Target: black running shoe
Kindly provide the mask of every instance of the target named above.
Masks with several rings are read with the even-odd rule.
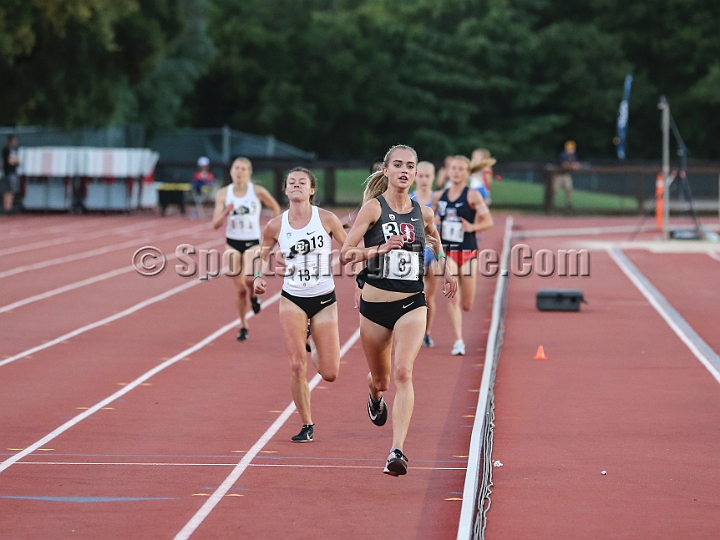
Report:
[[[370,418],[373,423],[378,426],[382,426],[386,423],[388,415],[388,409],[383,397],[376,401],[370,394],[368,401],[367,409]]]
[[[291,442],[301,443],[310,442],[313,440],[314,430],[314,424],[312,425],[303,425],[301,431],[296,435],[291,438]]]
[[[259,313],[261,309],[261,304],[260,300],[258,296],[253,296],[252,295],[251,300],[252,309],[255,314]]]
[[[383,473],[393,476],[399,476],[407,474],[407,466],[408,458],[403,454],[401,450],[395,448],[391,450],[388,458]]]
[[[241,328],[239,331],[237,338],[238,341],[246,341],[248,337],[248,329],[246,328]]]
[[[309,339],[311,335],[310,324],[310,322],[308,322],[307,332],[306,339]],[[311,348],[310,344],[306,342],[306,350],[307,352],[311,352]]]

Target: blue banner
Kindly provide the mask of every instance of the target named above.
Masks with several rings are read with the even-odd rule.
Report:
[[[629,100],[633,76],[632,73],[628,73],[625,79],[623,99],[619,108],[617,122],[617,155],[619,159],[624,160],[626,156],[625,152],[626,136],[629,113]]]

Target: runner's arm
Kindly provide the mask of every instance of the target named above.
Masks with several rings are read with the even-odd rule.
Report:
[[[466,232],[481,232],[490,229],[494,223],[488,207],[482,196],[477,190],[468,190],[468,202],[475,210],[475,221],[471,224],[463,219],[463,230]]]
[[[366,247],[360,248],[358,246],[364,235],[380,217],[381,213],[380,203],[375,199],[369,201],[362,206],[350,231],[348,234],[341,251],[341,263],[360,262],[370,259],[380,254],[384,254],[394,249],[402,248],[404,244],[404,236],[400,235],[391,236],[387,242],[379,246]]]
[[[219,190],[218,191],[215,198],[215,205],[213,213],[213,229],[217,230],[224,225],[226,218],[233,209],[233,205],[231,204],[225,207],[225,200],[228,187],[226,187]]]
[[[274,218],[280,215],[281,211],[280,207],[278,203],[275,198],[271,195],[267,189],[261,186],[255,186],[255,192],[258,198],[262,203],[264,205],[272,211]]]
[[[339,218],[332,212],[323,209],[319,209],[321,219],[323,226],[333,239],[342,245],[345,241],[347,237],[347,233],[344,228]]]
[[[261,263],[261,269],[259,277],[257,272],[253,279],[253,287],[255,294],[263,294],[267,288],[267,283],[263,276],[273,275],[270,269],[270,265],[271,253],[277,242],[278,235],[280,230],[281,220],[277,218],[274,218],[269,221],[264,230],[260,253]]]
[[[426,239],[430,239],[433,245],[431,248],[436,254],[436,259],[440,265],[443,276],[443,293],[446,297],[451,298],[456,294],[458,287],[457,281],[450,271],[447,266],[447,258],[443,252],[441,238],[435,225],[435,218],[434,213],[431,208],[427,207],[422,207]],[[438,249],[433,249],[436,245]]]

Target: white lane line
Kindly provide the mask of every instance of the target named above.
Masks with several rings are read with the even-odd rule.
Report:
[[[201,283],[199,280],[194,280],[176,287],[165,292],[138,303],[122,311],[110,316],[67,333],[56,338],[0,361],[0,367],[16,361],[27,356],[48,348],[67,340],[106,324],[110,323],[136,312],[148,306],[166,299],[172,296]]]
[[[53,440],[66,431],[128,393],[159,373],[186,357],[199,350],[237,326],[239,320],[235,319],[199,342],[153,368],[131,382],[118,391],[79,414],[36,442],[2,462],[0,468],[1,473],[20,460]],[[280,298],[280,291],[268,299],[263,305],[269,306]],[[252,318],[254,314],[251,310],[246,318]]]
[[[93,219],[83,218],[77,219],[68,223],[42,226],[44,225],[35,225],[40,228],[31,227],[27,227],[26,224],[31,224],[30,220],[26,221],[22,224],[18,224],[16,228],[8,231],[4,230],[0,238],[7,239],[19,239],[30,236],[37,236],[45,234],[66,234],[76,229],[89,227],[98,222],[101,218]]]
[[[643,295],[692,353],[706,368],[715,379],[720,383],[720,357],[694,330],[650,282],[624,254],[619,248],[615,247],[607,250],[610,257]]]
[[[11,311],[19,307],[55,296],[59,294],[73,290],[102,281],[127,273],[135,271],[134,267],[130,265],[79,281],[50,290],[0,307],[0,314]],[[220,244],[225,245],[224,240],[216,240],[195,246],[199,249],[205,249]],[[169,262],[177,258],[177,254],[173,254],[165,258]]]
[[[708,254],[711,258],[712,258],[718,261],[720,261],[720,254],[714,251],[708,252]]]
[[[47,260],[32,264],[20,266],[1,272],[0,273],[0,278],[4,278],[10,276],[26,272],[51,266],[84,259],[98,255],[133,247],[141,247],[149,242],[155,242],[194,232],[199,232],[200,230],[207,229],[207,225],[201,225],[187,228],[162,234],[157,236],[147,236],[125,242],[70,255]]]
[[[618,234],[638,232],[652,232],[657,231],[655,225],[646,225],[639,228],[633,224],[626,226],[590,227],[566,228],[535,230],[519,230],[514,232],[512,240],[516,240],[528,238],[564,236],[585,236],[590,235],[595,236],[605,234]]]
[[[198,511],[175,537],[175,540],[184,540],[190,537],[193,533],[232,487],[258,454],[280,429],[295,410],[295,403],[290,403],[283,412],[258,440],[242,459],[228,476],[206,501]],[[359,327],[342,347],[340,353],[341,359],[360,337]],[[317,373],[308,384],[311,392],[322,378]]]
[[[143,467],[147,466],[160,467],[237,467],[237,462],[227,463],[184,463],[162,462],[56,462],[20,461],[16,465],[42,465],[65,466],[136,466]],[[325,465],[301,464],[272,464],[250,463],[249,467],[302,468],[359,469],[372,469],[377,470],[378,465],[345,465],[341,464]],[[436,467],[418,466],[414,465],[412,470],[466,470],[466,467]]]
[[[0,256],[15,254],[27,251],[60,245],[73,242],[90,240],[98,238],[122,235],[143,227],[147,228],[149,222],[142,222],[115,229],[111,228],[105,230],[86,233],[82,233],[76,236],[67,236],[60,238],[32,243],[13,247],[0,250]]]

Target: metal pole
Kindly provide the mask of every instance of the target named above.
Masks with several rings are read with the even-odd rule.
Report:
[[[230,160],[231,148],[231,130],[229,126],[225,125],[222,128],[222,159],[224,164],[229,165]]]
[[[663,234],[665,239],[669,239],[670,235],[669,226],[669,175],[670,171],[669,162],[670,156],[669,145],[670,115],[669,104],[663,95],[658,106],[662,112],[662,168],[664,189],[663,196]]]

